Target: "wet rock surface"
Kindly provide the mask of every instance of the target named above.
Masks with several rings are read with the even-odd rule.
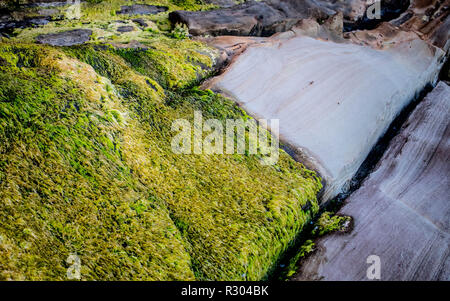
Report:
[[[140,15],[149,15],[156,14],[167,11],[169,9],[167,8],[168,7],[143,4],[134,4],[136,5],[127,6],[123,6],[122,5],[121,10],[117,11],[117,14]]]
[[[85,29],[78,29],[52,34],[48,34],[40,35],[36,38],[36,42],[43,44],[46,44],[54,46],[70,46],[82,44],[90,40],[90,36],[92,35],[92,31]]]
[[[450,87],[441,81],[432,92],[418,105],[405,124],[399,135],[394,138],[377,167],[360,189],[350,196],[339,213],[352,216],[354,220],[354,229],[350,234],[326,236],[317,242],[317,252],[303,262],[295,280],[367,280],[366,273],[368,266],[366,259],[371,255],[380,256],[381,264],[380,275],[382,280],[450,280],[450,219],[450,204],[448,199],[450,183],[448,176],[450,172]]]

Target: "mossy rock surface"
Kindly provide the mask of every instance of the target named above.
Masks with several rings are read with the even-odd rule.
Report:
[[[139,39],[147,49],[127,49],[96,42],[81,46],[59,47],[32,44],[30,38],[42,33],[42,27],[20,33],[16,38],[0,44],[0,279],[65,280],[68,266],[67,259],[70,254],[77,254],[81,260],[81,278],[87,280],[254,280],[265,279],[283,253],[318,209],[316,196],[321,187],[319,177],[281,151],[278,163],[273,166],[260,165],[261,155],[176,155],[171,148],[171,140],[177,133],[171,130],[172,121],[181,118],[193,121],[194,111],[202,111],[204,118],[214,118],[223,123],[229,118],[246,120],[250,117],[232,102],[217,94],[195,88],[198,81],[208,75],[214,63],[214,50],[198,42],[177,38],[168,33],[152,33]],[[166,1],[149,1],[149,4],[167,5]],[[110,1],[113,6],[124,1]]]

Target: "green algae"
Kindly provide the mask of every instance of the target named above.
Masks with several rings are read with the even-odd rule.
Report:
[[[3,239],[0,248],[0,278],[37,280],[64,279],[67,266],[65,260],[73,252],[81,257],[83,279],[151,279],[158,280],[177,279],[181,280],[194,279],[190,268],[190,259],[184,248],[181,236],[172,222],[166,206],[135,178],[123,160],[120,147],[121,128],[106,118],[107,109],[100,99],[88,98],[75,81],[62,78],[53,67],[44,63],[52,53],[55,60],[59,54],[45,48],[1,45],[0,56],[9,63],[1,68],[0,83],[0,141],[1,182],[0,187],[0,232]]]
[[[294,255],[289,260],[286,266],[283,266],[279,272],[278,280],[289,280],[289,278],[296,274],[301,266],[302,260],[315,251],[316,247],[315,240],[326,235],[337,232],[348,232],[351,228],[352,217],[348,216],[343,216],[326,211],[319,215],[314,223],[310,232],[303,233],[304,239],[306,239],[296,251]]]
[[[43,27],[23,30],[7,43],[0,44],[0,279],[36,279],[43,280],[66,279],[67,257],[75,253],[81,257],[81,279],[116,280],[134,279],[155,280],[258,280],[267,278],[279,259],[319,208],[316,196],[322,185],[318,176],[280,150],[280,158],[276,166],[262,166],[259,155],[177,155],[172,152],[171,140],[175,134],[171,129],[172,122],[180,117],[192,121],[194,112],[199,109],[205,118],[215,118],[223,123],[229,118],[246,120],[250,117],[231,101],[210,91],[202,91],[195,86],[212,72],[218,52],[201,43],[193,41],[167,26],[167,13],[144,17],[146,21],[153,21],[159,29],[137,31],[132,35],[117,36],[114,42],[127,43],[132,39],[141,42],[144,48],[133,49],[108,45],[112,40],[111,13],[128,1],[104,1],[97,4],[82,4],[88,7],[80,20],[53,22]],[[60,48],[29,44],[40,33],[64,30],[70,28],[95,28],[96,39],[109,32],[101,45],[97,40],[87,45]],[[207,9],[195,1],[145,1],[149,4],[168,5],[170,10],[182,8]],[[113,18],[130,22],[130,17],[120,15]],[[311,209],[302,210],[302,206],[311,203]]]
[[[263,279],[272,268],[274,263],[310,218],[311,212],[303,212],[301,208],[308,200],[314,203],[314,211],[318,210],[316,195],[320,188],[318,177],[282,152],[277,166],[262,166],[256,156],[236,155],[210,155],[182,156],[173,154],[170,148],[171,122],[177,118],[192,118],[193,111],[200,108],[205,115],[220,119],[249,117],[230,101],[214,93],[195,89],[165,90],[155,81],[139,73],[111,47],[82,46],[61,50],[44,46],[2,44],[0,48],[2,79],[0,86],[1,110],[1,214],[0,232],[4,242],[1,247],[2,278],[7,279],[64,279],[67,255],[74,252],[80,255],[83,264],[82,275],[83,279],[190,279],[195,275],[196,279]]]

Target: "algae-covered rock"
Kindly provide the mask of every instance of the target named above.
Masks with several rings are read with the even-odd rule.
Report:
[[[278,163],[274,166],[262,166],[258,155],[179,155],[172,152],[171,141],[175,134],[171,128],[172,122],[180,118],[192,120],[195,110],[201,110],[206,118],[215,118],[224,122],[226,118],[244,119],[249,117],[231,102],[211,92],[189,89],[178,92],[162,86],[152,78],[169,78],[175,74],[170,64],[179,64],[154,54],[155,49],[117,49],[102,45],[86,45],[67,47],[61,50],[42,45],[0,44],[0,163],[0,263],[4,267],[0,274],[1,279],[46,280],[67,279],[68,257],[75,254],[81,261],[81,279],[88,280],[246,280],[256,280],[266,278],[277,260],[318,208],[316,196],[321,187],[319,177],[281,151]],[[180,49],[178,60],[186,62],[202,55],[192,50]],[[313,205],[307,212],[301,209],[308,202]],[[158,61],[159,67],[145,74]],[[189,78],[179,77],[179,83]]]

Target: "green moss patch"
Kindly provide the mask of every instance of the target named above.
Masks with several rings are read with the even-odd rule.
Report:
[[[318,209],[316,195],[321,187],[319,177],[280,150],[280,159],[275,166],[262,166],[259,155],[175,155],[171,149],[171,139],[176,133],[171,130],[172,121],[179,118],[193,119],[194,110],[201,110],[205,118],[215,118],[225,122],[225,118],[251,118],[230,101],[217,94],[190,87],[197,77],[197,70],[183,69],[186,62],[209,65],[212,61],[194,48],[179,49],[172,65],[170,55],[155,53],[159,48],[148,50],[118,50],[108,46],[90,45],[61,49],[42,46],[18,44],[0,44],[0,51],[0,225],[0,262],[2,279],[65,279],[68,254],[77,253],[82,261],[82,279],[146,279],[257,280],[266,278],[279,258]],[[309,202],[313,205],[304,212],[302,207]],[[178,39],[166,43],[177,45]]]
[[[280,273],[279,280],[285,280],[297,273],[303,259],[316,250],[314,240],[334,232],[346,232],[350,230],[352,226],[352,218],[349,216],[338,215],[328,211],[324,211],[315,221],[311,231],[303,234],[307,238],[299,248],[293,257],[291,257],[287,265],[283,267]]]

